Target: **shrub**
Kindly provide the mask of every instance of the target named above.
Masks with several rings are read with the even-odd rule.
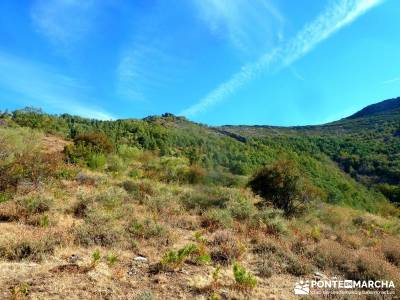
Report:
[[[79,135],[74,138],[74,144],[77,145],[83,145],[86,147],[90,148],[91,152],[102,153],[109,153],[113,151],[113,145],[108,137],[103,133],[99,131],[95,132],[91,132],[85,133]]]
[[[189,163],[187,159],[182,157],[170,157],[164,156],[158,160],[154,160],[146,163],[146,168],[147,176],[151,178],[155,178],[165,182],[187,182],[187,175],[189,168]]]
[[[233,272],[235,281],[240,287],[245,288],[253,288],[255,287],[257,283],[257,279],[243,267],[236,263],[233,266]]]
[[[231,215],[229,210],[225,209],[210,209],[202,215],[202,226],[204,227],[208,227],[212,229],[221,228],[227,228],[232,227],[233,223],[233,219]]]
[[[18,205],[20,206],[29,213],[31,214],[42,213],[49,211],[51,206],[52,206],[53,200],[49,198],[38,195],[35,195],[31,196],[26,196],[22,198],[20,198],[16,200]]]
[[[112,216],[106,215],[101,212],[95,211],[90,211],[85,218],[85,222],[81,224],[74,228],[75,242],[81,245],[86,246],[92,246],[97,245],[106,247],[114,245],[120,242],[124,237],[124,232],[113,220]]]
[[[213,261],[220,264],[227,265],[233,261],[238,260],[242,257],[246,250],[244,244],[236,238],[233,232],[229,231],[220,231],[215,233],[214,238],[210,244],[212,245],[211,257]]]
[[[130,234],[137,238],[149,239],[152,238],[165,238],[167,237],[169,233],[165,227],[163,225],[156,222],[151,219],[148,218],[142,221],[137,220],[133,220],[128,227],[127,230]]]
[[[195,184],[204,183],[206,174],[206,171],[201,167],[197,165],[191,165],[187,171],[186,174],[187,182],[191,184]]]
[[[193,253],[192,258],[192,262],[196,264],[201,265],[207,264],[211,261],[211,257],[209,253],[208,252],[205,242],[206,241],[198,241],[197,246],[196,244],[196,249]]]
[[[246,220],[248,220],[255,214],[256,210],[251,200],[244,196],[240,195],[239,196],[231,200],[228,205],[228,208],[234,218],[241,221]]]
[[[261,272],[266,271],[268,276],[268,274],[274,271],[277,272],[286,272],[296,276],[302,276],[307,274],[311,272],[311,266],[307,263],[302,261],[296,256],[291,253],[290,250],[276,240],[263,240],[255,245],[253,249],[254,253],[262,259],[259,262],[259,271]]]
[[[129,180],[127,180],[123,182],[122,185],[126,192],[127,191],[129,193],[133,193],[137,191],[138,189],[138,188],[137,184],[133,181]]]
[[[83,218],[87,216],[89,210],[89,206],[93,203],[93,198],[89,198],[81,196],[80,196],[77,202],[72,206],[71,211],[75,217],[79,218]]]
[[[122,183],[122,186],[125,190],[142,204],[143,204],[143,200],[149,197],[149,196],[153,196],[156,195],[157,191],[155,186],[153,182],[146,180],[141,180],[135,181],[131,180],[127,180]]]
[[[101,250],[97,249],[92,253],[92,264],[94,265],[98,263],[100,261],[101,257],[100,251]]]
[[[399,240],[392,238],[393,239],[388,239],[384,241],[382,247],[382,251],[387,261],[399,267],[400,267],[400,244]]]
[[[96,178],[92,176],[86,174],[82,172],[78,172],[76,176],[76,180],[80,183],[79,184],[91,185],[95,185],[96,183]]]
[[[46,228],[50,225],[50,220],[48,215],[35,215],[28,217],[25,221],[25,223],[33,226],[37,226],[41,227]]]
[[[106,257],[107,262],[109,266],[113,266],[118,260],[118,256],[112,253],[109,253]]]
[[[12,294],[12,298],[10,299],[16,299],[14,300],[21,299],[26,299],[30,292],[31,288],[29,284],[27,283],[20,283],[13,287],[11,292]]]
[[[229,192],[225,189],[215,187],[211,187],[201,186],[193,190],[183,196],[182,201],[184,205],[187,209],[192,209],[205,210],[209,208],[225,208],[230,200],[230,196]]]
[[[161,261],[161,263],[163,267],[169,269],[173,269],[180,268],[188,257],[194,252],[196,251],[196,245],[192,244],[190,244],[185,246],[177,251],[173,250],[171,250],[165,253]]]
[[[257,272],[258,276],[265,278],[269,278],[272,276],[273,272],[273,268],[271,262],[268,260],[263,259],[257,263]]]
[[[103,156],[96,157],[95,155],[106,154],[113,152],[113,146],[112,144],[106,135],[100,132],[93,132],[91,133],[85,133],[77,136],[74,140],[74,144],[69,144],[64,147],[64,152],[67,162],[83,164],[95,166],[98,162],[100,166],[103,161]]]
[[[12,197],[10,194],[11,193],[2,192],[0,192],[0,204],[8,201],[13,198]]]
[[[42,135],[26,128],[18,128],[8,129],[0,128],[0,192],[13,192],[22,183],[29,183],[25,186],[35,187],[45,179],[55,175],[62,161],[61,157],[57,154],[47,154],[42,152],[40,148]]]
[[[113,186],[115,187],[109,187],[106,191],[100,193],[95,197],[95,201],[96,201],[101,204],[101,205],[107,209],[112,209],[120,206],[127,194],[126,193],[122,188]]]
[[[204,179],[204,183],[208,185],[222,186],[229,187],[233,187],[244,186],[246,183],[245,177],[234,175],[232,173],[228,173],[214,170],[210,170],[206,175]]]
[[[264,209],[255,214],[251,220],[250,225],[255,228],[265,230],[266,233],[274,235],[284,235],[288,234],[287,222],[282,216],[282,211],[268,208],[264,208]]]
[[[300,178],[300,173],[292,161],[279,161],[271,166],[265,167],[259,170],[253,177],[248,184],[254,192],[264,198],[266,202],[269,202],[277,208],[283,210],[286,215],[292,215],[301,211],[308,199],[302,189],[303,189]]]
[[[132,147],[125,144],[121,144],[123,145],[119,145],[118,150],[118,154],[123,160],[127,161],[135,159],[138,159],[142,152],[141,150],[135,147]]]
[[[108,158],[108,165],[107,169],[108,171],[116,173],[124,171],[127,167],[127,166],[123,160],[122,158],[121,158],[117,155],[110,155]]]
[[[103,169],[106,163],[106,157],[101,153],[92,153],[88,159],[87,163],[88,167],[94,170],[101,169]]]
[[[359,255],[355,261],[355,268],[348,271],[346,275],[349,279],[358,280],[374,280],[372,281],[381,280],[391,280],[395,281],[395,282],[399,280],[398,271],[393,269],[389,264],[370,252],[364,252]]]
[[[86,224],[86,223],[79,226],[75,229],[75,242],[80,245],[88,247],[88,246],[92,246],[96,245],[100,246],[107,247],[114,245],[121,241],[122,235],[122,231],[116,227],[111,225],[112,224],[107,225],[99,224]]]
[[[353,264],[352,260],[353,256],[351,251],[340,244],[334,241],[328,240],[322,240],[319,244],[315,252],[312,256],[317,266],[321,268],[332,268],[345,273],[349,273],[353,268]]]
[[[134,168],[130,170],[128,174],[129,177],[134,178],[141,178],[142,176],[142,171],[140,169]]]
[[[39,262],[47,255],[51,255],[54,253],[55,247],[60,242],[52,236],[42,235],[39,236],[30,236],[29,238],[19,237],[2,237],[0,240],[0,257],[9,260],[14,261],[29,260]]]
[[[291,256],[290,258],[289,256],[288,263],[286,269],[287,272],[295,276],[303,276],[309,274],[312,270],[311,266],[308,264],[300,261],[295,257]]]

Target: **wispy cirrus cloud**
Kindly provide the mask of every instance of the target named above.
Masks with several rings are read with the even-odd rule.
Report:
[[[54,0],[50,1],[44,0],[36,0],[33,4],[31,10],[31,19],[36,30],[41,34],[50,40],[50,42],[57,46],[60,46],[68,50],[77,42],[83,39],[93,28],[97,9],[96,0]]]
[[[395,77],[384,81],[382,81],[382,84],[390,84],[398,82],[400,82],[400,77]]]
[[[3,72],[0,72],[0,89],[9,91],[21,96],[25,100],[21,101],[29,105],[44,105],[60,111],[91,118],[102,119],[114,119],[111,115],[99,108],[91,105],[89,99],[91,98],[84,96],[90,93],[90,87],[83,85],[73,78],[60,73],[50,68],[49,66],[20,58],[0,51],[0,68]]]
[[[164,89],[180,80],[180,73],[185,62],[185,60],[169,53],[168,46],[161,39],[153,40],[147,37],[136,39],[123,48],[119,62],[116,71],[116,89],[117,93],[122,99],[133,102],[137,101],[142,102],[148,101],[148,95],[154,90]]]
[[[250,1],[244,0],[194,0],[193,2],[201,18],[209,28],[213,34],[218,36],[227,37],[234,46],[246,53],[250,53],[264,48],[283,38],[283,27],[285,23],[285,18],[276,6],[271,0],[254,0]]]
[[[382,0],[338,0],[331,5],[313,21],[305,26],[299,33],[282,45],[263,55],[255,62],[244,65],[239,72],[233,74],[231,78],[221,84],[198,102],[181,112],[181,115],[192,116],[202,112],[222,101],[233,94],[240,88],[255,78],[261,73],[271,69],[280,69],[288,66],[305,55],[320,43],[345,26],[351,23],[370,9],[384,1]]]

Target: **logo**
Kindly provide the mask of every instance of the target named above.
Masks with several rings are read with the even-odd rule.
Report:
[[[300,281],[295,283],[294,292],[294,294],[299,295],[308,295],[310,292],[310,288],[309,281],[305,281],[301,280]]]
[[[395,295],[395,285],[393,281],[389,280],[357,280],[359,281],[342,279],[335,276],[331,278],[325,276],[321,279],[308,280],[302,279],[296,282],[294,286],[294,295],[342,295],[346,294],[365,295],[373,295],[377,294],[388,295]]]

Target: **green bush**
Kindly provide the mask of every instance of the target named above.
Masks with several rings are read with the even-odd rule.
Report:
[[[205,227],[217,228],[221,227],[224,228],[228,228],[232,227],[233,223],[233,219],[229,210],[225,209],[211,209],[207,211],[202,215],[202,225]]]
[[[138,188],[137,182],[136,184],[135,182],[130,180],[127,180],[122,183],[122,187],[129,193],[133,193],[137,192]]]
[[[106,257],[107,264],[110,266],[113,266],[118,260],[118,256],[112,253],[109,253]]]
[[[26,196],[22,198],[17,199],[16,201],[19,206],[20,206],[29,213],[32,214],[38,214],[43,213],[49,211],[53,203],[53,199],[41,196],[42,195],[35,195],[31,196]]]
[[[216,187],[199,186],[193,190],[183,196],[182,201],[184,206],[188,209],[192,209],[205,210],[209,208],[225,208],[230,200],[231,199],[229,193],[227,190]]]
[[[191,165],[187,171],[185,176],[188,183],[193,184],[198,184],[203,183],[205,182],[206,172],[203,168],[197,165]]]
[[[188,259],[191,254],[196,251],[196,246],[197,245],[191,244],[185,246],[177,251],[173,250],[171,250],[165,253],[161,261],[161,263],[163,267],[169,269],[173,269],[180,268],[185,261],[187,259]]]
[[[236,263],[233,266],[233,272],[235,281],[240,287],[245,288],[253,288],[257,285],[257,281],[256,277],[249,273],[245,268],[240,265]]]
[[[87,163],[88,167],[94,170],[103,169],[106,163],[106,157],[101,153],[92,153],[88,159]]]
[[[151,219],[146,218],[148,219],[146,219],[142,221],[137,220],[133,220],[128,227],[127,230],[130,234],[137,238],[149,239],[154,238],[166,238],[168,234],[169,234],[167,230],[163,225],[156,222]]]
[[[82,145],[90,149],[91,151],[89,152],[102,153],[110,153],[113,151],[114,147],[107,135],[102,132],[98,131],[90,132],[84,133],[77,135],[74,139],[74,144],[77,145]]]
[[[265,229],[267,233],[277,235],[284,235],[288,233],[287,222],[283,217],[283,213],[281,210],[273,209],[266,207],[260,211],[255,214],[250,221],[250,226],[260,229]]]
[[[121,144],[123,145],[119,145],[118,150],[118,154],[124,161],[128,161],[138,159],[142,153],[143,152],[139,149],[138,148],[129,146],[125,144]]]
[[[232,199],[228,204],[228,208],[234,218],[241,221],[246,220],[248,220],[252,218],[256,212],[256,209],[251,200],[246,197],[239,194],[236,198]]]
[[[265,167],[259,170],[253,177],[248,184],[254,192],[264,198],[266,202],[270,203],[279,209],[283,210],[287,216],[295,214],[302,210],[309,199],[305,193],[303,193],[303,187],[300,178],[300,174],[295,164],[290,161],[279,161],[271,166]]]
[[[108,164],[107,170],[111,172],[117,173],[126,170],[127,166],[123,159],[117,155],[110,155],[108,158],[107,166]]]

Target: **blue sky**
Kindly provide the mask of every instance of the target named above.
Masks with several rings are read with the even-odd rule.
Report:
[[[54,0],[16,1],[6,0],[0,2],[0,109],[14,109],[29,106],[40,107],[50,113],[67,113],[102,119],[137,118],[168,112],[186,116],[192,120],[212,125],[236,124],[300,125],[324,123],[344,117],[371,103],[400,95],[400,23],[398,19],[400,2],[396,0],[330,0],[324,1],[260,0]]]

